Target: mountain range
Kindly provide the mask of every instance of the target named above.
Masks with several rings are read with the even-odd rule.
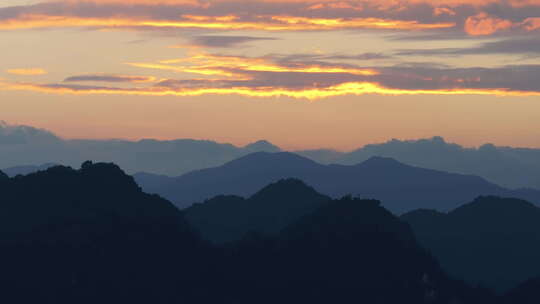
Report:
[[[540,205],[540,191],[532,190],[510,190],[491,183],[482,178],[475,176],[450,173],[406,165],[390,158],[373,157],[366,161],[353,166],[337,165],[323,165],[295,154],[286,152],[272,153],[259,152],[242,157],[219,167],[194,171],[175,178],[144,173],[134,175],[136,181],[146,192],[159,194],[171,201],[181,208],[186,208],[196,202],[200,202],[218,195],[233,195],[249,197],[266,185],[285,178],[296,178],[302,180],[323,194],[335,198],[350,194],[364,198],[373,198],[381,200],[386,208],[397,214],[421,208],[427,208],[448,211],[468,202],[481,195],[495,195],[522,198]]]
[[[160,197],[143,193],[131,177],[112,164],[85,162],[79,170],[58,166],[36,173],[12,178],[0,173],[0,192],[2,196],[0,230],[1,265],[0,284],[3,299],[10,303],[211,303],[343,303],[432,303],[437,304],[458,303],[471,304],[496,303],[499,299],[513,300],[510,292],[506,298],[496,297],[488,290],[471,287],[446,275],[433,256],[419,246],[409,225],[380,206],[380,202],[347,197],[322,203],[314,210],[282,224],[283,228],[270,235],[250,232],[240,240],[221,246],[212,245],[200,237],[185,218],[184,213]],[[304,197],[323,198],[298,181],[292,180],[271,185],[260,191],[258,201],[267,204],[295,189],[304,189],[292,194],[291,202]],[[527,289],[515,291],[516,297],[526,295]]]
[[[491,182],[510,188],[540,188],[540,149],[504,147],[499,147],[492,144],[485,144],[475,148],[466,148],[460,145],[446,142],[442,137],[437,136],[429,139],[411,140],[402,141],[394,139],[382,144],[371,144],[348,153],[343,153],[337,158],[332,159],[329,163],[355,164],[366,160],[373,156],[390,157],[410,165],[450,172],[481,176]],[[318,161],[324,161],[323,158],[313,158]]]
[[[409,224],[422,246],[427,249],[440,261],[443,269],[454,277],[466,280],[469,284],[488,287],[499,292],[505,292],[527,279],[537,276],[540,272],[540,208],[520,199],[481,196],[458,208],[447,213],[424,209],[412,211],[399,218]],[[247,235],[254,232],[266,235],[276,235],[284,228],[306,215],[311,214],[329,202],[331,198],[321,195],[298,179],[285,179],[267,186],[248,199],[234,196],[218,196],[184,210],[187,221],[200,232],[203,237],[218,244],[240,240]]]
[[[284,150],[264,140],[242,147],[205,140],[182,139],[165,141],[150,139],[136,141],[120,140],[65,140],[49,131],[28,126],[11,125],[0,122],[0,168],[57,163],[75,167],[87,159],[117,163],[129,173],[146,172],[159,175],[178,176],[196,170],[219,166],[238,158],[254,152],[278,152]],[[493,183],[509,188],[540,188],[540,149],[501,147],[490,144],[484,144],[477,148],[466,148],[456,144],[446,142],[441,136],[427,139],[401,141],[395,139],[384,143],[367,145],[351,152],[342,152],[326,149],[294,151],[298,154],[323,164],[335,164],[352,165],[365,161],[374,156],[389,157],[410,165],[449,172],[480,176]]]
[[[63,139],[48,131],[27,126],[13,126],[0,122],[0,168],[41,166],[45,164],[53,163],[76,167],[87,160],[117,163],[129,173],[133,173],[143,171],[174,175],[198,169],[216,166],[250,153],[263,151],[270,152],[276,152],[280,149],[265,141],[259,141],[242,147],[205,140],[182,139],[166,141],[147,139],[137,141],[121,140],[69,140]]]

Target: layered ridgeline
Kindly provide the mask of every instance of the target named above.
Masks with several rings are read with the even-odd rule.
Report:
[[[175,178],[145,173],[136,174],[135,179],[146,192],[158,194],[170,200],[179,207],[183,208],[221,194],[248,197],[266,185],[284,178],[299,178],[320,192],[335,198],[350,194],[364,198],[375,198],[381,200],[384,206],[396,214],[420,208],[427,208],[445,211],[453,209],[481,195],[496,195],[522,198],[540,204],[540,191],[531,190],[527,191],[505,189],[476,176],[456,174],[410,166],[389,158],[373,157],[362,163],[350,166],[338,165],[323,165],[292,153],[261,153],[247,155],[219,167],[194,171]]]
[[[313,212],[332,199],[319,193],[299,180],[295,179],[286,179],[266,186],[248,199],[237,196],[217,196],[202,203],[198,203],[185,210],[186,218],[190,224],[198,230],[204,238],[216,243],[222,243],[240,240],[246,235],[251,232],[267,235],[275,235],[288,225],[304,216]]]
[[[496,146],[492,144],[484,144],[477,148],[467,148],[457,144],[447,142],[441,137],[434,137],[429,139],[409,140],[398,140],[394,139],[381,144],[370,144],[351,152],[342,153],[331,150],[299,151],[298,153],[321,163],[335,163],[351,165],[365,161],[374,156],[389,157],[410,165],[444,171],[481,176],[491,182],[510,188],[540,188],[540,149],[507,147]]]
[[[243,147],[202,140],[182,139],[165,141],[148,139],[138,141],[118,140],[69,140],[63,139],[48,131],[27,126],[13,126],[0,121],[0,169],[24,165],[40,165],[48,163],[59,163],[72,166],[77,166],[87,159],[117,163],[129,173],[146,172],[161,175],[177,176],[196,170],[222,165],[239,157],[255,152],[279,152],[280,148],[264,140]],[[489,181],[508,188],[540,188],[540,149],[502,147],[486,144],[476,148],[468,148],[447,142],[441,137],[407,141],[393,140],[379,144],[371,144],[347,153],[330,150],[318,150],[296,151],[295,153],[324,164],[336,163],[346,165],[354,165],[365,161],[374,156],[389,157],[409,165],[449,172],[481,176]]]
[[[10,168],[4,172],[11,176],[11,172],[28,174],[28,170],[20,171],[21,166],[28,169],[35,165],[35,170],[39,170],[42,164],[55,163],[74,167],[89,159],[106,162],[113,162],[119,165],[129,173],[145,171],[160,174],[176,175],[198,169],[222,165],[227,162],[250,153],[263,151],[270,152],[276,152],[281,150],[267,141],[260,141],[241,147],[229,144],[205,140],[184,139],[166,140],[145,139],[134,141],[116,139],[104,140],[64,139],[49,131],[28,126],[22,126],[10,125],[0,121],[0,169]]]
[[[294,220],[272,236],[249,235],[241,240],[222,247],[213,247],[201,239],[186,221],[182,212],[161,198],[143,193],[134,182],[115,165],[85,163],[79,171],[64,167],[55,167],[39,173],[12,178],[0,173],[1,212],[0,231],[1,262],[0,284],[3,299],[10,303],[284,303],[313,303],[494,303],[493,297],[486,291],[472,288],[445,275],[434,258],[418,245],[409,226],[380,206],[378,201],[347,198],[323,203],[313,211]],[[297,181],[283,182],[283,191],[291,191],[290,184],[299,185]],[[261,194],[270,196],[281,187],[263,190]],[[306,188],[304,194],[297,193],[297,199],[314,195]]]
[[[540,275],[540,209],[532,204],[516,199],[507,199],[496,197],[479,197],[473,201],[447,214],[428,210],[417,210],[404,215],[400,218],[409,223],[419,239],[420,244],[430,251],[441,262],[444,269],[455,277],[465,280],[473,285],[481,284],[499,292],[505,291],[530,278]],[[186,209],[186,219],[207,239],[216,243],[238,240],[252,232],[269,235],[274,235],[303,216],[311,214],[327,203],[330,199],[317,193],[310,187],[298,180],[290,179],[277,182],[264,188],[249,199],[232,196],[219,196]]]
[[[378,201],[345,198],[325,204],[312,213],[301,218],[285,228],[275,237],[265,237],[253,234],[239,242],[228,245],[227,252],[235,257],[227,267],[227,273],[236,273],[228,282],[231,286],[244,286],[247,298],[239,298],[240,302],[248,303],[250,298],[258,298],[257,303],[460,303],[488,303],[495,300],[488,291],[467,287],[464,283],[453,280],[443,273],[435,259],[418,246],[409,227],[379,205]]]
[[[28,165],[16,166],[3,169],[1,171],[10,177],[14,177],[18,175],[26,175],[37,172],[47,170],[47,169],[52,167],[59,166],[59,164],[49,163],[41,165]]]
[[[506,290],[529,278],[540,275],[540,208],[522,200],[491,197],[481,197],[448,213],[442,213],[430,210],[420,210],[411,212],[400,217],[411,225],[420,243],[434,254],[441,263],[444,269],[454,276],[466,279],[470,283],[481,284],[499,290]]]

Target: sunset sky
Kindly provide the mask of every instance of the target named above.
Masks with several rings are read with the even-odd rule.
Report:
[[[1,0],[0,6],[0,120],[13,124],[24,124],[48,129],[65,138],[153,138],[162,139],[185,138],[208,139],[242,145],[262,138],[287,149],[328,148],[346,150],[392,138],[411,139],[438,135],[470,147],[487,143],[540,148],[540,0],[383,0],[379,1],[271,0]]]

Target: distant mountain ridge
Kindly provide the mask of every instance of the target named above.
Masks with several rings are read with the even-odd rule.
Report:
[[[494,183],[511,188],[535,188],[540,189],[540,149],[504,147],[498,147],[492,144],[484,144],[477,148],[466,148],[460,145],[446,142],[442,137],[437,136],[429,139],[409,140],[399,140],[395,139],[379,144],[370,144],[351,152],[343,153],[335,153],[335,151],[323,151],[317,154],[307,151],[298,153],[323,163],[355,164],[366,160],[373,156],[390,157],[410,165],[450,172],[481,176]]]
[[[358,195],[363,198],[373,198],[381,200],[386,208],[394,212],[399,213],[421,208],[429,208],[441,210],[450,210],[475,198],[480,195],[496,195],[525,198],[540,204],[540,192],[532,190],[526,193],[505,189],[476,176],[456,174],[410,166],[389,158],[373,157],[362,163],[353,166],[335,165],[323,165],[295,154],[286,152],[276,153],[259,152],[242,157],[219,167],[194,171],[175,178],[145,174],[135,174],[135,179],[146,192],[159,194],[183,208],[221,194],[248,197],[267,184],[286,178],[298,178],[321,193],[336,198],[347,194]]]
[[[14,126],[4,123],[0,123],[0,169],[23,166],[27,167],[53,163],[76,167],[88,159],[105,162],[113,162],[124,168],[129,174],[144,171],[162,174],[175,175],[198,169],[217,166],[250,153],[263,151],[270,152],[279,152],[279,148],[266,141],[258,141],[243,147],[206,140],[180,139],[174,140],[163,140],[145,139],[136,141],[122,140],[65,140],[46,130],[34,128],[29,126]]]
[[[192,171],[219,166],[238,158],[254,152],[278,152],[284,150],[264,139],[242,147],[206,140],[183,139],[166,141],[147,139],[137,141],[119,140],[65,140],[46,130],[25,126],[16,126],[0,122],[0,169],[17,166],[38,165],[49,163],[57,163],[75,167],[87,159],[117,163],[129,173],[146,172],[159,175],[178,176]],[[323,164],[338,164],[351,165],[365,161],[374,156],[389,157],[410,165],[450,172],[480,176],[494,183],[510,188],[533,188],[540,189],[540,149],[498,147],[487,143],[477,148],[466,148],[459,145],[446,142],[441,136],[428,139],[412,140],[392,140],[379,144],[371,144],[350,152],[341,152],[328,149],[318,149],[293,152]]]
[[[2,171],[10,177],[13,177],[17,175],[26,175],[37,172],[46,170],[52,167],[57,166],[60,164],[48,163],[47,164],[32,166],[33,165],[23,166],[18,166],[2,169]]]

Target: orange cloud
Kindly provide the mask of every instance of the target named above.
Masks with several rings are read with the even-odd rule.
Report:
[[[289,16],[274,16],[272,19],[288,25],[294,27],[309,29],[335,29],[358,28],[383,29],[401,29],[414,30],[437,29],[450,28],[455,26],[455,23],[443,23],[427,24],[416,21],[395,20],[375,18],[361,18],[345,19],[339,18],[335,19],[319,18],[313,18]]]
[[[316,30],[367,29],[428,30],[455,28],[460,30],[463,26],[465,32],[475,36],[488,35],[511,29],[530,31],[539,28],[537,17],[531,16],[540,6],[540,0],[331,0],[81,0],[67,0],[45,1],[39,4],[0,9],[0,30],[73,27],[105,29],[124,28],[151,29],[176,29],[180,28],[222,30],[302,31]],[[481,12],[471,17],[471,12]],[[498,15],[488,15],[487,11]]]
[[[540,29],[540,17],[535,17],[537,18],[528,18],[521,24],[524,29],[528,31],[532,31]]]
[[[468,18],[465,23],[465,31],[470,35],[477,36],[486,35],[490,35],[502,30],[507,30],[513,27],[513,23],[511,21],[498,18],[491,16],[484,12],[482,12],[474,16]]]
[[[73,5],[78,3],[82,3],[105,4],[109,4],[132,5],[182,5],[199,6],[206,7],[209,5],[197,0],[54,0],[49,2],[54,2],[67,3]]]
[[[446,15],[455,16],[457,13],[453,10],[447,7],[435,7],[434,10],[433,14],[436,16]]]
[[[521,22],[514,22],[507,20],[491,16],[484,12],[482,12],[474,16],[468,18],[465,23],[465,31],[469,34],[475,36],[490,35],[495,33],[501,31],[512,29],[519,29],[527,31],[532,31],[540,29],[540,17],[532,18],[528,18]]]
[[[280,3],[303,3],[315,5],[319,4],[336,3],[340,3],[344,2],[348,3],[365,4],[371,4],[375,2],[380,5],[388,6],[393,5],[405,5],[426,4],[436,6],[449,6],[453,7],[465,5],[484,6],[503,2],[500,0],[376,0],[378,1],[366,0],[338,1],[334,0],[253,0],[253,2]],[[540,5],[540,0],[506,0],[504,2],[514,7],[520,7],[534,5]],[[213,0],[212,3],[234,2],[238,0]]]
[[[431,24],[412,21],[371,18],[315,18],[284,16],[259,16],[257,21],[240,21],[239,17],[230,15],[217,17],[186,15],[179,20],[142,20],[118,17],[112,18],[90,18],[28,14],[15,19],[8,19],[0,21],[0,29],[5,30],[72,27],[123,28],[138,27],[161,28],[189,28],[235,30],[293,31],[316,30],[328,30],[362,28],[371,29],[391,29],[414,30],[440,29],[454,27],[455,23],[437,23]]]
[[[45,70],[40,68],[29,68],[25,69],[9,69],[5,71],[10,74],[17,75],[30,76],[43,75],[49,73]]]

